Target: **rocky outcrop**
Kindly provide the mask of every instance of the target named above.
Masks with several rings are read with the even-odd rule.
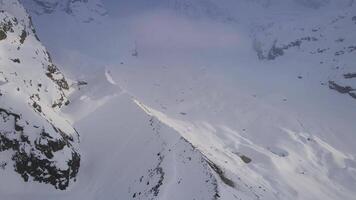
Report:
[[[347,94],[351,97],[355,99],[356,99],[356,92],[355,94],[356,89],[351,87],[352,86],[343,86],[338,84],[333,81],[329,81],[329,88],[338,92],[342,94]]]
[[[5,125],[0,132],[0,152],[11,151],[11,159],[13,162],[13,166],[15,171],[20,174],[24,181],[28,182],[31,179],[35,181],[52,184],[55,188],[63,190],[67,188],[70,182],[70,180],[75,178],[78,172],[80,164],[80,156],[71,145],[73,138],[69,136],[69,137],[59,129],[53,126],[49,129],[31,124],[29,121],[25,120],[18,114],[13,113],[7,110],[0,108],[0,124]],[[57,153],[66,151],[71,153],[65,156],[67,164],[67,166],[63,169],[57,165],[59,164]]]
[[[8,158],[0,161],[2,171],[13,170],[19,174],[25,182],[33,181],[53,185],[56,189],[65,190],[76,178],[80,165],[80,155],[78,151],[79,135],[72,126],[60,114],[60,108],[69,104],[68,95],[70,91],[68,80],[52,62],[49,54],[39,41],[30,18],[20,3],[16,0],[0,0],[1,9],[0,16],[0,49],[5,53],[0,55],[0,148],[0,156]]]

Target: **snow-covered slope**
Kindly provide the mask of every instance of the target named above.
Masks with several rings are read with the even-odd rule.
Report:
[[[280,86],[265,82],[263,87],[250,84],[251,80],[242,79],[250,72],[245,72],[239,76],[235,74],[235,78],[242,81],[234,81],[235,85],[231,85],[208,69],[193,72],[189,69],[180,69],[150,68],[150,74],[143,69],[121,68],[114,73],[118,80],[126,79],[128,83],[117,81],[124,88],[135,93],[136,98],[148,104],[139,104],[149,113],[177,131],[205,155],[223,169],[227,177],[233,181],[239,195],[245,195],[252,199],[258,198],[265,199],[353,199],[355,183],[355,151],[352,140],[355,127],[353,121],[355,114],[354,110],[344,111],[344,105],[334,105],[335,101],[344,102],[352,105],[353,100],[337,94],[332,99],[333,93],[327,89],[320,91],[318,97],[312,95],[315,88],[306,89],[304,84],[290,86],[286,89],[293,87],[293,91],[289,91]],[[308,104],[304,103],[300,97],[296,96],[303,93],[309,94]],[[253,70],[252,75],[260,77],[272,74],[264,72],[261,76]],[[277,84],[285,82],[280,79],[276,79]],[[141,80],[145,80],[145,84],[140,84]],[[328,114],[333,109],[333,116]],[[317,102],[323,98],[325,102]]]
[[[48,52],[38,40],[30,19],[21,5],[15,1],[1,1],[2,14],[1,33],[1,107],[0,112],[2,116],[0,148],[1,152],[1,176],[0,192],[3,199],[46,199],[50,198],[63,199],[116,199],[184,199],[188,198],[203,199],[217,199],[220,194],[216,174],[222,171],[198,151],[177,132],[161,123],[158,119],[147,114],[137,105],[131,97],[117,86],[109,71],[93,74],[91,79],[84,75],[86,81],[70,82],[52,62]],[[85,135],[80,138],[72,123]]]
[[[116,1],[112,0],[94,1],[29,1],[24,1],[27,9],[33,14],[40,36],[51,51],[55,52],[54,61],[61,64],[78,82],[70,85],[73,92],[63,90],[63,99],[70,101],[69,105],[53,109],[57,122],[64,119],[74,125],[81,134],[81,165],[76,182],[65,191],[44,190],[25,184],[19,192],[0,186],[2,193],[7,199],[83,199],[274,199],[342,199],[353,200],[356,195],[356,149],[354,143],[356,127],[355,95],[356,81],[355,54],[356,8],[353,0],[194,0]],[[77,16],[87,16],[86,12],[98,17],[89,23],[81,23]],[[95,13],[96,2],[109,13],[104,17]],[[36,15],[36,9],[42,10],[43,15]],[[65,8],[70,8],[75,14],[67,13]]]
[[[38,40],[30,19],[23,7],[16,1],[0,1],[1,10],[0,17],[0,49],[1,53],[0,66],[0,113],[1,117],[0,124],[0,155],[2,184],[1,191],[17,191],[17,182],[31,182],[48,183],[59,189],[65,189],[76,177],[80,163],[80,156],[77,148],[78,134],[66,120],[58,112],[61,107],[69,103],[67,96],[69,92],[69,84],[63,75],[52,62],[48,53]]]
[[[120,93],[110,100],[104,105],[97,108],[95,112],[76,121],[75,125],[82,134],[80,146],[81,152],[81,165],[76,183],[68,190],[61,192],[48,189],[43,190],[30,189],[28,185],[21,190],[16,186],[18,190],[10,192],[2,189],[2,197],[6,199],[112,199],[188,199],[192,198],[199,199],[217,199],[220,194],[218,183],[221,182],[215,178],[215,172],[211,168],[206,158],[171,128],[163,124],[156,118],[146,114],[134,102],[128,94]]]
[[[345,5],[342,9],[323,9],[324,13],[316,12],[296,12],[287,18],[281,19],[275,14],[270,14],[267,19],[260,19],[262,22],[258,26],[254,27],[252,33],[254,41],[254,48],[259,59],[262,60],[279,60],[299,61],[308,62],[298,67],[299,77],[301,80],[304,74],[310,78],[320,82],[321,85],[329,88],[339,93],[355,98],[355,81],[352,79],[355,68],[353,64],[355,56],[355,43],[356,39],[352,32],[356,31],[356,27],[353,19],[356,14],[356,5],[350,2],[349,4],[342,4],[341,2],[339,6]]]
[[[82,164],[77,183],[73,190],[66,194],[63,199],[79,199],[83,198],[90,199],[172,199],[216,199],[220,193],[218,188],[217,181],[204,156],[186,141],[179,134],[169,127],[163,124],[156,118],[148,115],[136,105],[128,94],[120,93],[90,115],[74,123],[79,132],[83,132],[81,145],[82,157]]]

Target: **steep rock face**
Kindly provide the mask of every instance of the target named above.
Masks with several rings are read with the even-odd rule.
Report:
[[[15,170],[26,182],[31,181],[48,183],[61,190],[66,189],[72,179],[75,179],[80,163],[80,156],[77,150],[78,134],[71,126],[59,113],[60,108],[68,104],[69,84],[65,77],[52,62],[49,54],[39,41],[32,25],[31,20],[22,6],[17,0],[0,1],[0,53],[0,144],[1,166],[0,173],[5,173],[9,170]]]

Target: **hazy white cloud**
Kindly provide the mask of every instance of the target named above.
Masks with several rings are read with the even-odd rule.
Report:
[[[201,20],[194,20],[178,16],[166,11],[158,11],[153,13],[147,13],[134,18],[131,23],[131,30],[138,43],[148,48],[172,50],[194,50],[216,48],[229,48],[238,46],[241,42],[241,39],[237,30],[233,28],[220,23]]]

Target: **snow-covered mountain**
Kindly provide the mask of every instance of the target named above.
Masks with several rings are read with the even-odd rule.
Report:
[[[148,1],[140,0],[127,1],[113,0],[61,1],[25,0],[21,1],[33,18],[38,36],[53,55],[53,60],[35,36],[34,28],[20,4],[16,0],[5,1],[1,4],[6,16],[14,16],[25,21],[16,25],[13,32],[4,29],[0,45],[4,45],[1,56],[4,77],[0,87],[5,133],[9,132],[8,117],[16,123],[10,130],[25,149],[35,148],[36,152],[29,153],[45,158],[60,170],[52,170],[62,175],[62,169],[73,170],[73,177],[56,179],[64,182],[49,182],[35,177],[47,177],[46,171],[30,168],[22,174],[17,167],[17,145],[2,151],[4,181],[0,181],[0,194],[6,199],[217,199],[311,199],[341,199],[354,200],[356,181],[355,117],[356,79],[355,56],[356,6],[353,0],[163,0]],[[29,129],[20,130],[16,122],[26,117],[31,127],[31,120],[47,129],[50,124],[59,134],[46,130],[54,141],[66,141],[66,145],[58,153],[55,147],[50,147],[55,153],[42,148],[36,149],[38,143],[46,137]],[[7,133],[1,144],[15,144]],[[64,76],[56,65],[61,67],[73,81]],[[31,138],[28,143],[22,140],[22,134]],[[76,158],[77,164],[74,171],[71,160]],[[24,182],[26,174],[30,176],[29,182]],[[29,80],[40,81],[39,85]]]
[[[12,180],[18,180],[30,182],[48,183],[58,189],[65,190],[76,177],[80,163],[80,155],[78,151],[78,134],[68,122],[57,112],[60,108],[70,103],[67,97],[70,91],[69,83],[64,76],[52,62],[49,54],[39,41],[31,20],[22,6],[18,1],[0,1],[1,10],[0,17],[1,52],[0,69],[1,88],[0,109],[1,118],[0,135],[1,172],[4,182],[9,182],[11,187]]]

